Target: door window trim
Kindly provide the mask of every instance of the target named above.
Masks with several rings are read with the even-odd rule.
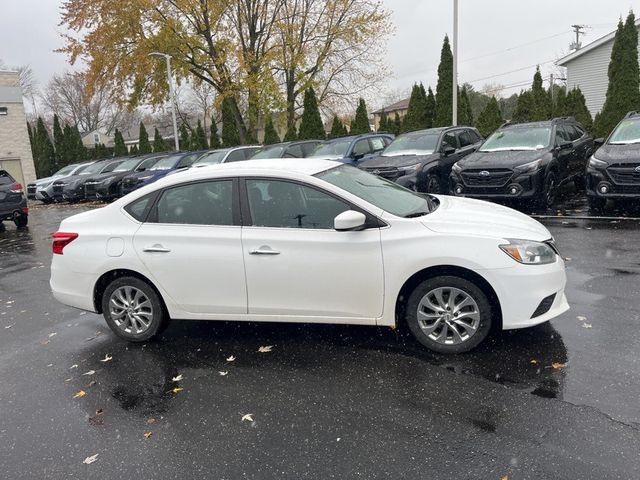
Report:
[[[336,231],[335,229],[315,228],[279,227],[253,225],[251,216],[246,180],[271,181],[277,181],[291,183],[316,190],[337,200],[348,205],[349,209],[362,213],[366,216],[365,226],[363,230],[374,229],[379,229],[388,226],[388,224],[375,215],[350,201],[334,193],[317,186],[299,180],[280,177],[256,176],[244,176],[239,178],[239,195],[241,219],[241,223],[242,227],[269,229],[284,229],[298,231]]]

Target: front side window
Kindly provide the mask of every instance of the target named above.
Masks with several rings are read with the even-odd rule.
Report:
[[[313,157],[336,158],[341,158],[345,157],[351,145],[351,140],[339,140],[325,143],[318,146],[311,156]]]
[[[448,146],[453,148],[457,150],[458,148],[458,144],[456,138],[456,134],[452,132],[451,132],[444,134],[442,140],[442,147],[446,147]]]
[[[457,133],[460,146],[462,148],[472,145],[474,141],[470,134],[468,130],[464,130]]]
[[[371,147],[373,152],[377,152],[383,150],[386,146],[386,145],[382,137],[373,137],[370,139]]]
[[[302,150],[302,146],[300,144],[296,144],[291,146],[287,148],[283,156],[283,158],[302,158],[304,155]]]
[[[361,156],[366,154],[370,152],[370,148],[369,143],[367,139],[363,139],[365,140],[359,140],[354,146],[352,153],[353,156]]]
[[[179,156],[173,155],[172,156],[164,157],[158,160],[151,166],[150,170],[154,171],[159,170],[170,170],[175,165],[176,161]]]
[[[204,156],[198,160],[197,164],[218,164],[222,162],[227,154],[228,150],[218,150],[208,154]]]
[[[265,147],[260,150],[251,157],[253,159],[262,159],[281,158],[285,149],[285,147],[281,145],[275,146]]]
[[[624,119],[616,128],[615,128],[608,141],[609,144],[631,144],[640,143],[640,119],[636,118]]]
[[[246,182],[250,212],[253,226],[281,228],[326,229],[334,229],[334,218],[341,213],[350,209],[348,204],[314,188],[295,183],[278,180],[249,179]]]
[[[542,127],[524,126],[522,127],[505,128],[495,132],[485,141],[480,150],[482,152],[505,151],[527,151],[544,149],[549,146],[551,138],[551,127]]]
[[[171,224],[206,225],[233,225],[233,180],[219,180],[221,181],[202,182],[177,186],[165,190],[158,202],[156,218],[158,223]]]
[[[225,161],[226,162],[232,162],[245,160],[246,158],[244,149],[237,149],[239,150],[232,151],[228,156]]]
[[[101,173],[105,173],[112,172],[123,162],[119,161],[117,162],[113,162],[109,164],[108,164],[99,172]],[[135,162],[137,163],[137,159]]]

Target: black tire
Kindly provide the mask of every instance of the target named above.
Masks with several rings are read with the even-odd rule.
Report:
[[[101,303],[104,318],[109,326],[116,335],[128,341],[137,343],[146,341],[163,331],[166,327],[170,319],[159,296],[153,288],[147,282],[135,277],[119,277],[112,281],[105,289],[102,296]],[[135,327],[140,325],[141,322],[133,321],[128,321],[126,312],[120,321],[112,313],[110,306],[110,300],[112,295],[119,289],[129,287],[140,291],[145,298],[149,301],[151,308],[151,315],[145,314],[145,318],[149,319],[148,325],[143,331],[139,332],[134,331]]]
[[[581,192],[585,191],[586,187],[586,181],[584,176],[580,175],[576,175],[573,179],[574,185],[576,190],[580,192]]]
[[[28,215],[27,215],[23,213],[18,215],[14,216],[13,220],[17,228],[26,228],[28,224]]]
[[[590,196],[587,197],[589,207],[591,211],[597,212],[601,212],[605,208],[607,201],[607,199],[605,198]]]
[[[406,307],[406,320],[410,330],[416,339],[427,348],[436,352],[446,354],[454,354],[467,352],[478,346],[488,335],[492,327],[492,307],[485,293],[475,283],[457,276],[438,276],[426,280],[419,284],[409,296]],[[459,332],[458,328],[451,327],[450,323],[455,322],[456,318],[450,317],[448,321],[440,319],[441,328],[432,331],[431,334],[439,336],[445,327],[445,321],[449,328],[444,336],[444,341],[435,341],[422,327],[429,328],[434,326],[423,325],[418,318],[418,310],[421,306],[421,301],[437,289],[460,291],[474,301],[478,319],[474,333],[468,334],[469,330],[463,329],[467,338],[459,343],[453,343],[454,330]],[[454,302],[457,298],[458,293],[450,293],[446,300],[448,305],[451,295],[455,295]],[[447,343],[449,330],[452,334],[452,341]],[[448,315],[456,315],[452,313]]]
[[[541,199],[540,197],[539,202],[539,206],[543,208],[551,208],[554,206],[557,196],[557,178],[554,172],[550,171],[545,177],[544,182]]]
[[[427,193],[438,194],[442,193],[442,189],[439,177],[435,174],[428,174],[423,182],[423,188],[419,190],[423,193]]]

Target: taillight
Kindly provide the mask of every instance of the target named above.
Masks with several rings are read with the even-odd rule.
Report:
[[[21,183],[17,182],[10,186],[10,193],[16,193],[18,194],[23,193],[23,187]]]
[[[53,242],[52,246],[53,254],[57,254],[62,255],[64,247],[66,246],[78,237],[78,233],[56,232],[52,234]]]

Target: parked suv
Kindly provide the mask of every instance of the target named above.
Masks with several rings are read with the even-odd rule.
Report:
[[[128,174],[122,179],[120,196],[125,195],[137,189],[154,182],[170,173],[190,167],[190,166],[208,152],[206,151],[198,151],[194,152],[177,152],[161,158],[149,168],[146,170]]]
[[[279,144],[266,145],[252,156],[251,159],[284,158],[305,158],[311,155],[319,144],[324,143],[320,140],[305,140],[303,141],[297,141],[278,143]]]
[[[586,169],[586,192],[590,207],[594,209],[599,209],[605,206],[607,199],[640,199],[640,112],[629,112],[625,117],[616,127],[607,139],[597,139],[596,143],[602,145],[590,158]]]
[[[573,117],[563,117],[541,122],[519,123],[507,123],[501,127],[486,140],[478,151],[457,163],[452,170],[450,181],[451,190],[455,195],[481,198],[524,199],[545,207],[551,207],[555,202],[558,186],[573,180],[578,188],[583,187],[585,166],[594,149],[594,140]]]
[[[377,157],[362,161],[358,166],[366,171],[376,174],[410,189],[421,192],[438,193],[447,193],[448,179],[452,166],[459,160],[474,152],[481,145],[482,137],[474,127],[461,127],[451,127],[435,128],[411,132],[399,136]]]
[[[210,165],[247,160],[251,158],[256,152],[263,147],[255,145],[257,146],[243,146],[231,148],[227,148],[214,150],[199,158],[197,162],[193,164],[193,167],[200,167]]]
[[[24,193],[23,186],[18,182],[5,170],[0,170],[0,224],[5,220],[13,220],[17,228],[23,228],[27,226],[28,220],[28,214],[27,199]]]
[[[28,184],[28,193],[27,198],[32,199],[39,200],[46,204],[54,202],[53,186],[55,181],[79,174],[86,168],[95,162],[87,162],[85,163],[68,165],[57,172],[52,176],[47,178],[37,180],[36,182]]]
[[[84,182],[88,179],[90,175],[113,171],[124,159],[108,159],[95,162],[75,175],[54,181],[52,188],[54,201],[67,201],[74,202],[83,200],[85,195],[84,186]]]
[[[394,136],[390,134],[363,134],[359,135],[342,137],[326,141],[318,145],[316,149],[309,157],[330,160],[340,161],[344,163],[356,164],[366,156],[379,153],[387,147],[393,140]]]

